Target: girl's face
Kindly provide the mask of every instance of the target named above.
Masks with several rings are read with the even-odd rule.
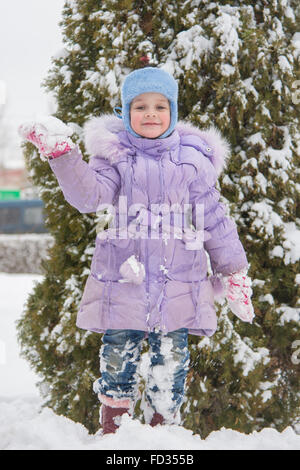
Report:
[[[159,93],[150,92],[141,94],[134,98],[131,103],[130,112],[131,128],[139,135],[146,138],[156,138],[166,132],[170,125],[170,107],[168,99],[163,95]]]

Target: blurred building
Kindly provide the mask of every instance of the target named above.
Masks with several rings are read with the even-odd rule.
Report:
[[[0,166],[0,200],[23,199],[34,199],[38,198],[38,194],[37,189],[33,187],[28,177],[28,173],[25,167],[11,168]]]

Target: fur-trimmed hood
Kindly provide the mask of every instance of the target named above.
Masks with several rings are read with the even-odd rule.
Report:
[[[124,153],[124,147],[120,142],[117,134],[125,130],[122,120],[111,114],[107,114],[98,117],[94,117],[87,121],[84,127],[84,138],[86,150],[89,155],[98,155],[107,159],[112,163],[116,162]],[[182,143],[187,142],[189,136],[197,137],[197,145],[203,154],[210,159],[218,175],[222,172],[225,167],[230,154],[230,144],[221,134],[217,128],[213,126],[205,130],[201,130],[190,123],[179,121],[175,128],[179,135]]]

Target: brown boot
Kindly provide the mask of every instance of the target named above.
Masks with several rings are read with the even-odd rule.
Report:
[[[153,416],[151,420],[150,425],[153,427],[159,424],[164,424],[164,419],[162,415],[160,413],[154,412]]]
[[[116,431],[119,427],[120,426],[115,423],[115,418],[121,417],[124,413],[128,413],[128,408],[116,408],[108,406],[103,404],[101,407],[101,417],[102,433],[104,434],[115,433]]]

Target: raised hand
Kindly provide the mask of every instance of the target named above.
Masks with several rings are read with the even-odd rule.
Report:
[[[73,133],[72,129],[60,120],[52,116],[48,116],[44,117],[41,117],[34,121],[26,122],[19,126],[18,131],[19,135],[24,139],[34,144],[38,149],[41,155],[42,159],[55,158],[72,150],[75,146],[70,137]]]

